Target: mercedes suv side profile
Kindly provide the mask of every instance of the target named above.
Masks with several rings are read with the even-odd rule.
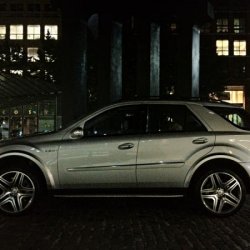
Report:
[[[0,210],[8,214],[20,214],[29,210],[44,192],[48,191],[57,196],[131,196],[139,196],[177,197],[189,194],[203,209],[215,215],[222,216],[230,215],[240,209],[243,204],[250,186],[250,116],[242,109],[228,104],[214,103],[203,103],[179,101],[148,100],[150,101],[133,101],[116,103],[101,109],[83,118],[66,128],[56,132],[4,141],[0,143]]]

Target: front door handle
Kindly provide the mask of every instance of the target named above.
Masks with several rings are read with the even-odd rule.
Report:
[[[208,139],[204,137],[199,137],[201,138],[197,138],[192,141],[193,144],[203,144],[208,142]]]
[[[134,144],[132,143],[125,143],[118,146],[119,151],[120,150],[123,150],[130,149],[134,147]]]

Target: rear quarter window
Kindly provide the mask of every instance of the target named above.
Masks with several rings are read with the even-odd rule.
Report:
[[[206,106],[206,107],[219,115],[232,124],[237,127],[246,130],[250,130],[250,114],[243,109],[242,108],[226,107],[220,107],[210,106]]]

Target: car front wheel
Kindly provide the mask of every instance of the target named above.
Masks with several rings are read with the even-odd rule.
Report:
[[[201,176],[196,185],[196,196],[200,204],[209,212],[215,215],[222,216],[230,215],[240,209],[240,208],[244,202],[246,194],[246,189],[244,184],[240,177],[233,172],[229,170],[210,170]]]
[[[38,182],[35,176],[28,171],[24,169],[20,168],[8,168],[8,170],[0,169],[0,210],[8,214],[20,214],[26,211],[32,207],[35,201],[39,188]]]

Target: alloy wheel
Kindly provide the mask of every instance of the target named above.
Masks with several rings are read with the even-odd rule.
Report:
[[[17,214],[22,212],[30,207],[34,200],[35,196],[35,190],[36,192],[35,186],[32,180],[26,173],[19,171],[12,171],[4,173],[0,176],[0,209],[7,213],[13,214]]]
[[[202,183],[200,190],[200,193],[202,202],[208,210],[216,214],[221,215],[229,214],[233,212],[238,208],[241,203],[242,199],[242,189],[241,184],[237,178],[231,174],[224,172],[214,172],[206,177]]]

